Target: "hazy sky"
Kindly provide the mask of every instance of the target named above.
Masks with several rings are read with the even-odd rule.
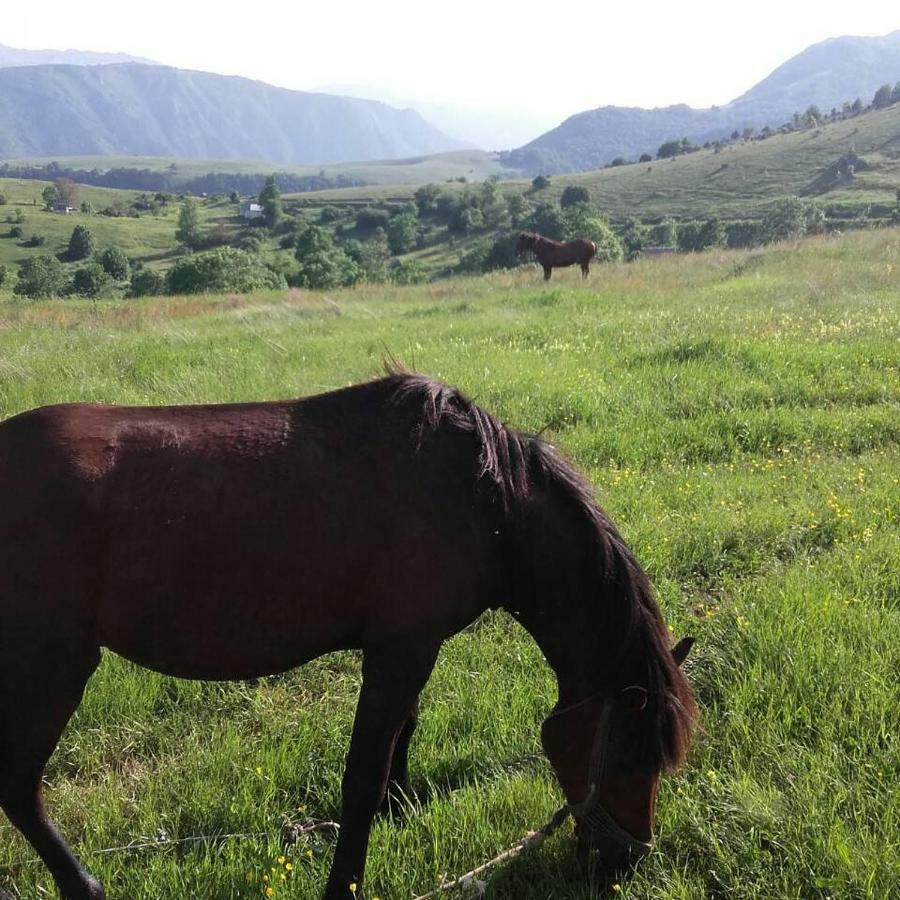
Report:
[[[699,106],[727,103],[808,44],[842,34],[877,35],[900,29],[900,2],[768,0],[666,0],[662,2],[546,2],[467,0],[436,4],[421,0],[381,0],[305,3],[258,0],[248,3],[201,0],[156,0],[138,5],[118,0],[49,0],[28,3],[0,0],[0,43],[16,47],[123,51],[175,66],[251,77],[286,87],[305,89],[334,84],[378,85],[396,95],[489,108],[494,107],[538,111],[556,121],[573,112],[605,104],[655,106],[678,102]]]

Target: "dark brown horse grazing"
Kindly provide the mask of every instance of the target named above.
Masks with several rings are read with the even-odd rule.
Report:
[[[550,280],[553,267],[566,267],[576,264],[580,265],[583,278],[588,277],[590,264],[597,252],[596,242],[583,238],[563,243],[532,232],[520,232],[514,252],[519,256],[528,251],[533,253],[539,264],[543,267],[545,280]]]
[[[694,712],[690,689],[678,666],[686,646],[672,651],[647,579],[580,475],[545,443],[510,430],[447,385],[398,371],[381,380],[298,401],[238,405],[144,408],[66,404],[27,412],[0,423],[0,806],[48,865],[64,900],[101,900],[104,889],[78,863],[48,817],[41,798],[42,771],[99,660],[102,646],[164,674],[197,679],[248,678],[286,670],[334,649],[362,648],[363,680],[343,783],[342,826],[325,895],[328,900],[351,900],[350,883],[361,883],[372,819],[390,789],[407,790],[407,750],[416,719],[416,701],[444,641],[491,607],[504,607],[533,635],[558,677],[559,701],[542,729],[543,742],[576,819],[579,835],[613,865],[631,863],[650,848],[658,775],[684,759]]]

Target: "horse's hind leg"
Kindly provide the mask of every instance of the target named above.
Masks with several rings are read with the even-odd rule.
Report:
[[[544,280],[549,281],[551,277],[552,273],[552,266],[544,266]]]
[[[44,769],[70,717],[80,702],[85,684],[99,661],[99,651],[94,648],[80,655],[73,655],[71,648],[66,646],[48,647],[42,652],[31,647],[22,653],[26,660],[17,659],[15,650],[8,644],[0,650],[3,656],[0,660],[0,805],[12,823],[32,845],[53,875],[63,900],[104,900],[103,888],[81,866],[49,818],[43,803],[41,784]]]
[[[581,264],[582,277],[585,279],[589,276],[589,261]]]

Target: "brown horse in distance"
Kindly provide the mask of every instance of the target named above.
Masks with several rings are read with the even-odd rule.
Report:
[[[576,264],[580,265],[583,278],[587,278],[591,261],[597,254],[597,245],[593,241],[583,238],[567,242],[560,242],[532,232],[520,232],[514,251],[518,257],[529,251],[533,253],[539,264],[543,267],[545,280],[550,280],[553,267],[566,267]]]
[[[506,609],[534,637],[558,678],[559,700],[543,727],[542,741],[575,817],[579,836],[612,865],[629,865],[650,849],[659,774],[684,759],[693,719],[692,693],[679,667],[686,643],[673,650],[646,577],[580,474],[547,444],[509,429],[454,389],[424,377],[395,371],[386,378],[303,400],[234,405],[147,408],[67,404],[33,410],[0,422],[0,806],[49,867],[63,900],[104,900],[104,889],[78,862],[48,817],[41,794],[42,773],[105,647],[155,671],[191,679],[245,679],[284,671],[335,649],[363,650],[362,683],[343,782],[341,826],[325,900],[352,900],[362,881],[372,820],[387,794],[409,792],[407,751],[416,720],[417,702],[443,642],[491,607]]]

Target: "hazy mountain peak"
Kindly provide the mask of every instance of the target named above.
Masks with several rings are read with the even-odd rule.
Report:
[[[0,44],[0,68],[26,66],[60,64],[83,65],[105,65],[132,62],[144,64],[156,64],[151,60],[122,53],[109,53],[77,50],[73,49],[59,50],[52,49],[30,50],[14,48]]]

